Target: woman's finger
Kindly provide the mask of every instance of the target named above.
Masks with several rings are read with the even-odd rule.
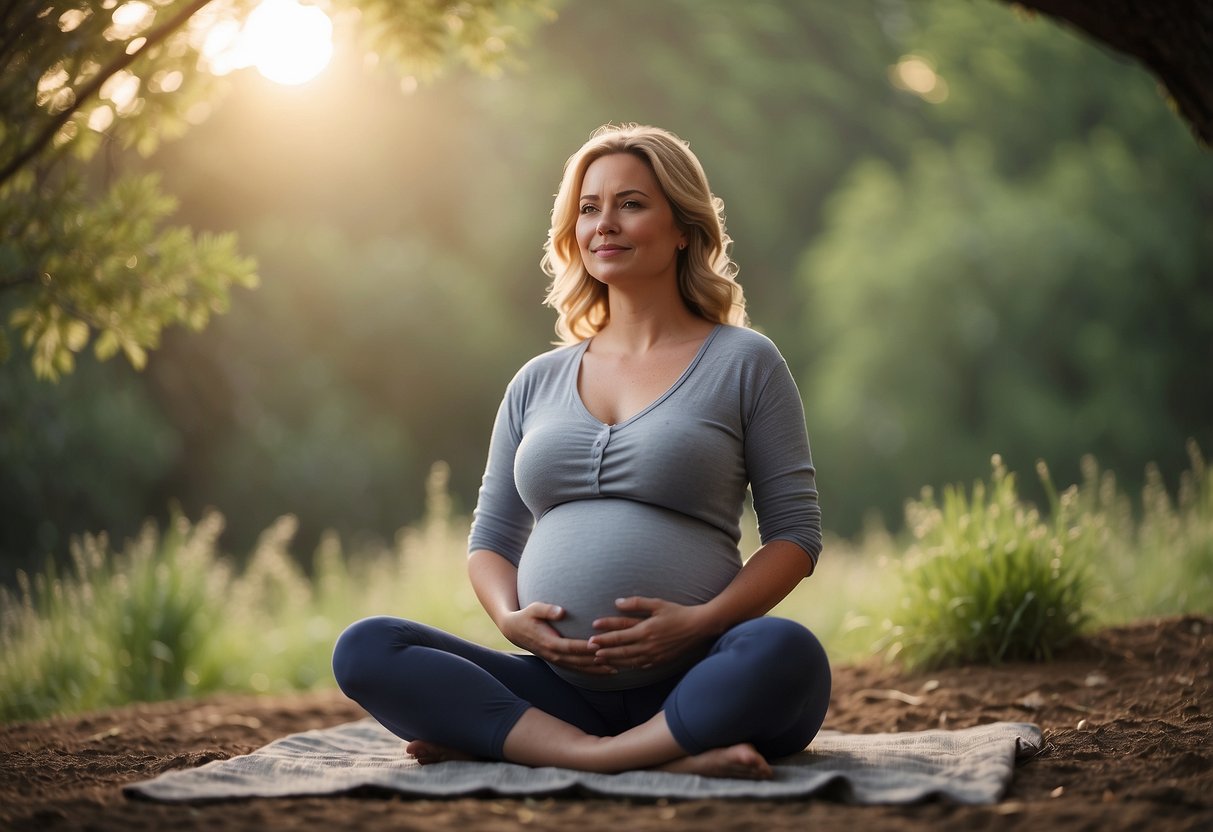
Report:
[[[616,599],[615,604],[618,609],[625,611],[634,611],[652,613],[657,611],[668,602],[662,599],[642,596],[631,596],[629,597]]]
[[[598,649],[585,640],[580,640],[561,638],[557,638],[551,645],[554,652],[567,655],[583,655],[592,656]]]
[[[564,616],[564,612],[563,608],[557,605],[538,602],[533,602],[524,609],[528,615],[541,620],[558,620]]]
[[[648,619],[619,616],[596,619],[592,624],[593,628],[603,632],[624,630],[635,626]]]

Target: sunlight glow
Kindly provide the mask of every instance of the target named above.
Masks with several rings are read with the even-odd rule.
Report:
[[[202,55],[210,71],[217,75],[225,75],[243,66],[248,66],[247,61],[241,62],[240,46],[241,26],[236,20],[219,20],[207,28],[201,50]]]
[[[296,85],[312,79],[328,65],[333,53],[332,22],[324,11],[315,6],[304,5],[294,0],[263,0],[250,14],[242,26],[234,18],[224,17],[204,21],[205,33],[201,51],[209,70],[216,75],[224,75],[241,68],[253,66],[266,78],[281,84]]]
[[[184,76],[182,72],[178,70],[166,71],[162,70],[155,74],[152,78],[149,86],[160,92],[168,93],[173,92],[180,88],[184,80]]]
[[[333,51],[331,19],[317,6],[304,6],[294,0],[264,0],[250,15],[242,32],[243,47],[250,61],[263,76],[278,83],[291,85],[304,83],[319,74],[329,63]]]
[[[58,20],[58,26],[64,33],[73,31],[81,25],[91,13],[91,9],[69,9],[61,14]]]
[[[100,98],[112,102],[118,115],[128,115],[132,113],[137,105],[141,82],[141,78],[126,70],[121,70],[106,80],[99,92]]]
[[[926,59],[915,55],[907,55],[889,70],[889,77],[894,86],[918,96],[929,103],[942,103],[948,96],[948,84],[934,69]]]
[[[91,129],[97,132],[102,133],[110,127],[114,120],[114,113],[110,106],[103,104],[93,109],[87,121],[87,126]]]
[[[103,35],[109,40],[126,40],[150,27],[156,17],[156,11],[150,4],[136,0],[117,7],[112,16],[112,25],[107,28]]]

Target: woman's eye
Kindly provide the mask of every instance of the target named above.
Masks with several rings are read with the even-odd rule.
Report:
[[[596,210],[595,206],[591,204],[585,204],[580,207],[579,213],[584,214],[590,213]]]
[[[640,203],[634,200],[629,200],[623,203],[623,207],[628,208],[638,208],[642,207]]]

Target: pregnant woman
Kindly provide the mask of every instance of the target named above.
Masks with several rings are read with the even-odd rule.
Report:
[[[821,547],[820,514],[801,401],[788,367],[772,341],[746,327],[743,295],[730,259],[720,200],[712,195],[700,163],[683,140],[653,126],[606,126],[568,160],[554,207],[543,267],[553,279],[546,302],[558,311],[557,331],[565,345],[528,361],[510,383],[498,412],[469,542],[469,576],[479,600],[505,637],[528,654],[494,651],[416,622],[381,615],[354,623],[338,639],[332,663],[340,688],[396,735],[422,764],[458,759],[486,759],[605,772],[651,768],[754,779],[772,776],[768,760],[804,750],[824,720],[830,692],[829,661],[815,637],[803,625],[765,615],[813,570]],[[740,518],[747,486],[752,491],[762,545],[743,565],[738,548]]]

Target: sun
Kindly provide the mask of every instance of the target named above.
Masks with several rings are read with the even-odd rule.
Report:
[[[264,0],[248,17],[243,33],[251,62],[263,76],[278,83],[292,85],[304,83],[317,75],[328,65],[333,53],[332,22],[324,11],[315,6],[305,6],[293,0]]]

